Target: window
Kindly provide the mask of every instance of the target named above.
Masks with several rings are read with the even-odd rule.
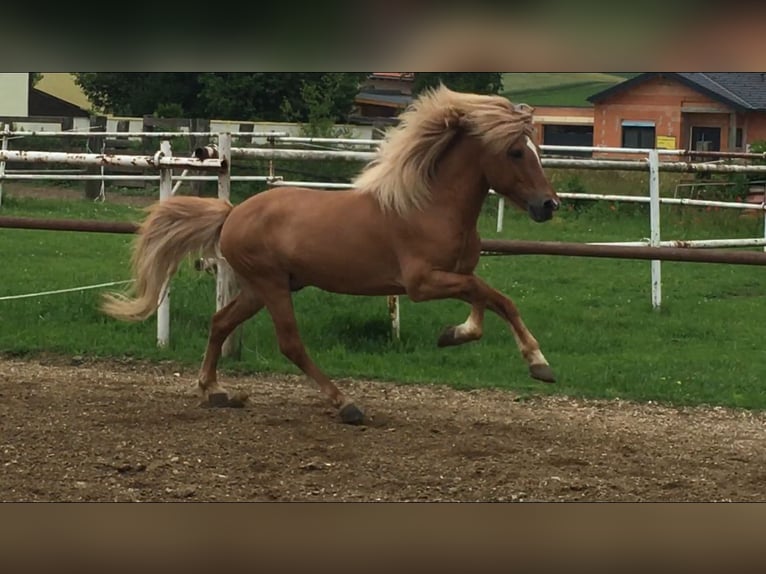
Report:
[[[743,148],[743,128],[736,128],[736,137],[735,146],[738,150]]]
[[[652,149],[656,147],[656,130],[653,122],[631,121],[624,121],[622,124],[622,147],[629,148],[637,148]]]
[[[589,125],[571,125],[547,124],[543,127],[544,145],[588,147],[593,147],[593,126]],[[575,152],[570,151],[568,152],[555,152],[565,156],[592,157],[592,153],[579,151]]]

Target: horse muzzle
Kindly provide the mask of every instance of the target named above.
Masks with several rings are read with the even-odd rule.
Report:
[[[559,201],[555,199],[549,199],[542,202],[534,204],[529,203],[528,211],[531,218],[536,222],[541,223],[551,220],[555,211],[559,209],[560,205]]]

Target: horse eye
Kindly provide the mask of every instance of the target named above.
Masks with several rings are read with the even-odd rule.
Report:
[[[523,156],[523,150],[521,149],[512,149],[508,151],[509,158],[510,157],[514,159],[521,159]]]

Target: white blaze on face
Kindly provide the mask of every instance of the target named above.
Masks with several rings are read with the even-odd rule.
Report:
[[[541,162],[539,154],[537,148],[532,140],[529,136],[526,136],[526,143],[527,147],[531,150],[538,161],[541,165]]]

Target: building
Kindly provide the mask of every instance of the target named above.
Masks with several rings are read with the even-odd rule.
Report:
[[[41,72],[42,76],[35,85],[36,89],[72,104],[83,110],[90,110],[94,108],[92,103],[82,89],[77,83],[74,73],[48,72]]]
[[[357,95],[355,99],[355,110],[349,118],[353,123],[394,123],[398,115],[405,110],[413,100],[412,89],[414,82],[414,72],[399,72],[397,73],[373,73],[369,76]]]
[[[30,73],[0,73],[0,123],[9,125],[16,130],[51,131],[78,129],[87,129],[90,122],[90,112],[73,103],[30,85]]]
[[[0,117],[25,117],[29,115],[28,101],[29,97],[29,73],[0,73]]]
[[[565,146],[590,147],[594,145],[594,112],[593,107],[573,106],[534,106],[535,139],[538,144]],[[570,152],[565,155],[580,155],[589,156],[591,153],[580,153],[574,154]]]
[[[594,104],[594,146],[683,149],[702,151],[743,151],[753,142],[766,139],[766,73],[700,73],[663,72],[641,74],[594,95],[588,99]]]

